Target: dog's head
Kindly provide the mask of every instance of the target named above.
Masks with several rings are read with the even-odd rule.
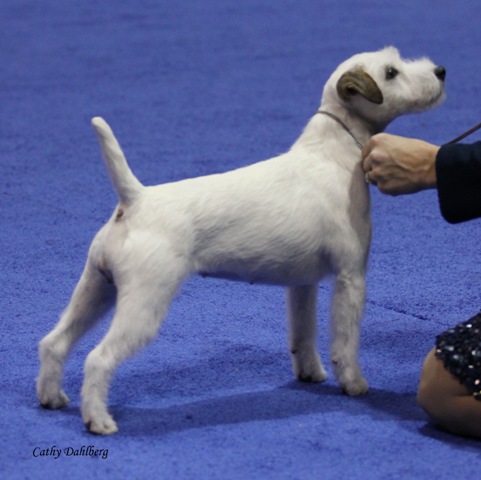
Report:
[[[437,66],[427,58],[423,58],[415,60],[406,60],[401,58],[397,49],[393,47],[388,47],[376,52],[364,53],[356,55],[342,63],[330,77],[324,89],[322,102],[323,106],[335,103],[340,104],[370,124],[377,130],[382,130],[395,118],[404,114],[423,111],[431,108],[441,103],[445,97],[444,88],[444,80],[446,73],[444,67]]]

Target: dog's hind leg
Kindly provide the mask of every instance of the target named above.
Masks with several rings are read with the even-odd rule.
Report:
[[[82,404],[81,408],[83,421],[92,433],[103,434],[111,434],[118,430],[115,422],[109,413],[106,404],[110,380],[113,373],[119,364],[144,346],[155,337],[166,314],[172,299],[185,275],[177,275],[171,267],[168,271],[146,265],[133,273],[128,280],[124,278],[118,288],[116,311],[109,330],[104,338],[96,348],[90,352],[86,360],[84,372],[85,376],[82,391]],[[160,269],[162,278],[158,279]]]
[[[322,382],[328,377],[322,365],[317,349],[317,318],[316,309],[318,285],[313,285],[287,288],[287,295],[288,319],[290,326],[289,344],[293,370],[297,378],[302,381],[309,382]]]
[[[61,383],[63,372],[63,365],[68,354],[75,343],[112,305],[115,299],[115,288],[95,266],[90,258],[85,267],[82,275],[74,291],[68,306],[62,314],[55,328],[39,342],[40,371],[37,381],[37,396],[42,406],[53,409],[60,408],[68,404],[69,400],[61,388]]]
[[[331,354],[336,376],[344,392],[352,396],[364,394],[368,389],[368,385],[362,373],[358,360],[358,353],[360,333],[360,324],[365,298],[365,277],[362,272],[354,273],[341,272],[336,276],[334,294],[331,307],[331,317],[332,339]]]

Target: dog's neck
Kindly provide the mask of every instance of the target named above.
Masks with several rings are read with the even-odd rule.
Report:
[[[324,131],[326,122],[332,123],[333,127],[344,131],[346,138],[346,145],[352,145],[353,148],[359,148],[366,144],[370,137],[384,130],[385,125],[375,125],[362,118],[355,116],[344,108],[337,105],[332,105],[324,102],[316,113],[311,119],[306,126],[302,134],[295,145],[299,145],[308,146],[314,149],[322,144],[325,137]],[[320,110],[324,114],[319,114]]]
[[[338,117],[334,114],[326,110],[319,109],[316,114],[324,115],[328,116],[330,118],[338,124],[353,140],[360,150],[362,150],[363,146],[356,136],[344,122]]]

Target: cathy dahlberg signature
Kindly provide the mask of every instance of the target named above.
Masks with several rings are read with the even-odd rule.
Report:
[[[56,459],[60,458],[61,456],[70,457],[97,457],[103,459],[107,459],[109,453],[108,449],[102,449],[96,448],[92,445],[86,446],[82,446],[78,448],[71,447],[61,448],[55,446],[55,445],[47,448],[37,447],[34,448],[32,453],[34,458],[41,457],[50,457]]]

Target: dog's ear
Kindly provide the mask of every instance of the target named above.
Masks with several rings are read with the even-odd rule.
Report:
[[[350,100],[352,96],[359,94],[369,101],[378,104],[383,104],[383,96],[381,91],[376,83],[371,76],[364,71],[361,67],[355,67],[342,75],[337,84],[337,91],[340,98],[346,101]]]

